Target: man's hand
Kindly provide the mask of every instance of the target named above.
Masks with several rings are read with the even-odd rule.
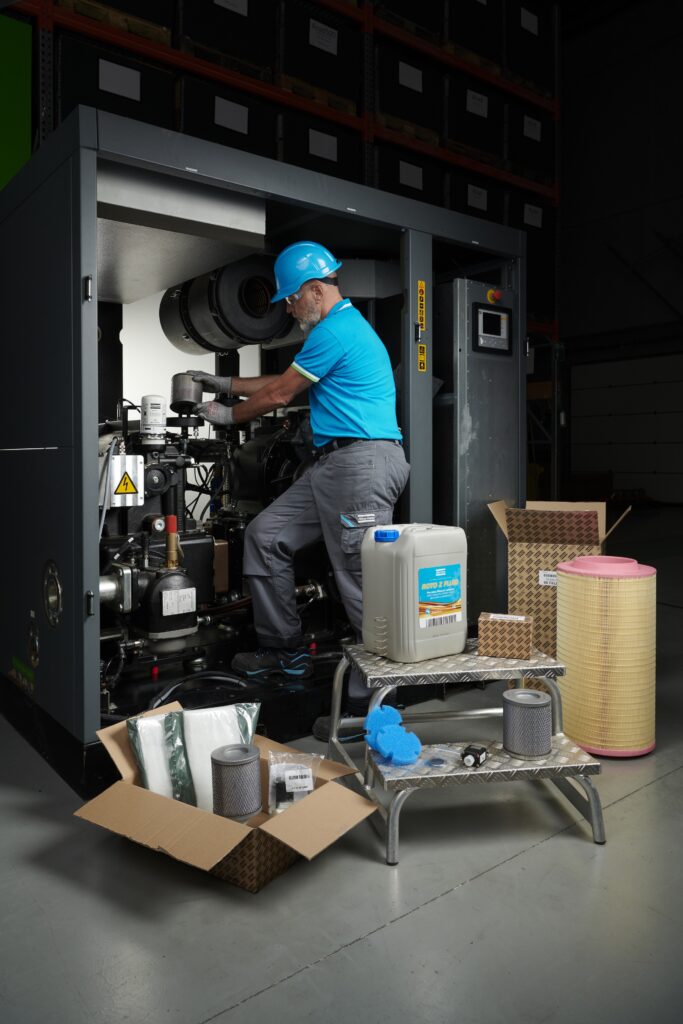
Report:
[[[192,376],[193,381],[201,384],[204,392],[223,393],[232,398],[232,377],[220,377],[208,374],[198,370],[189,370],[185,372]]]
[[[195,415],[200,416],[205,420],[215,426],[225,427],[233,424],[233,407],[228,407],[216,402],[209,402],[195,405],[193,411]]]

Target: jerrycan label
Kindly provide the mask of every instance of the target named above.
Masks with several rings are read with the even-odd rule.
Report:
[[[461,566],[459,563],[418,569],[418,604],[419,628],[424,629],[462,621]]]

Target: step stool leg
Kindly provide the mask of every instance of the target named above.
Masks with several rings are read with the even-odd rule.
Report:
[[[407,789],[401,791],[394,796],[391,801],[387,822],[386,861],[387,865],[394,865],[398,864],[399,858],[399,821],[402,808],[407,799],[415,791],[411,789]]]

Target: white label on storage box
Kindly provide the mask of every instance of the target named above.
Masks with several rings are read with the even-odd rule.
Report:
[[[405,87],[421,93],[423,91],[422,74],[422,70],[403,62],[399,61],[398,75],[399,83]]]
[[[542,134],[542,125],[540,121],[532,117],[525,115],[523,119],[523,134],[534,141],[541,142]]]
[[[248,123],[249,119],[249,111],[247,107],[227,100],[216,95],[215,100],[214,121],[218,125],[243,134],[248,134],[249,127]]]
[[[141,93],[141,73],[133,69],[105,60],[99,59],[99,89],[139,102]]]
[[[248,8],[249,0],[214,0],[215,5],[220,6],[230,11],[244,16],[248,16]]]
[[[486,189],[472,185],[468,185],[467,190],[467,202],[469,206],[486,212],[488,205],[488,193]]]
[[[520,615],[497,613],[492,615],[491,613],[490,620],[503,621],[515,621],[524,622],[527,617]]]
[[[286,791],[290,793],[299,792],[312,792],[314,787],[313,780],[312,769],[304,766],[295,766],[286,770],[284,774]]]
[[[399,161],[399,179],[400,183],[409,187],[422,190],[423,186],[423,173],[421,167],[403,161]]]
[[[466,108],[468,112],[486,118],[488,117],[488,97],[468,88],[466,95]]]
[[[520,19],[522,28],[537,36],[539,35],[538,20],[538,16],[522,6],[520,9]]]
[[[309,129],[309,154],[331,161],[337,162],[337,137],[311,129]]]
[[[540,586],[544,586],[557,587],[557,573],[554,571],[544,570],[540,570],[539,575],[538,582]]]
[[[310,18],[309,25],[309,43],[313,46],[336,56],[338,52],[338,32],[334,28]]]
[[[177,590],[162,592],[162,616],[168,616],[188,613],[196,611],[196,589],[193,587]]]
[[[532,204],[524,203],[523,220],[525,224],[538,228],[542,228],[543,214],[543,209]]]

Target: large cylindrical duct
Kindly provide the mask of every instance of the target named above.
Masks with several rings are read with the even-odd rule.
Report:
[[[638,756],[650,752],[655,746],[656,571],[653,567],[638,564],[634,559],[599,556],[583,556],[557,566],[557,656],[566,666],[566,675],[558,679],[562,695],[565,733],[588,752],[600,756]]]
[[[204,354],[208,351],[221,352],[282,337],[290,331],[292,324],[284,303],[270,304],[275,290],[271,258],[264,255],[254,255],[185,282],[167,290],[162,298],[159,312],[160,322],[165,335],[174,346],[189,354]]]

